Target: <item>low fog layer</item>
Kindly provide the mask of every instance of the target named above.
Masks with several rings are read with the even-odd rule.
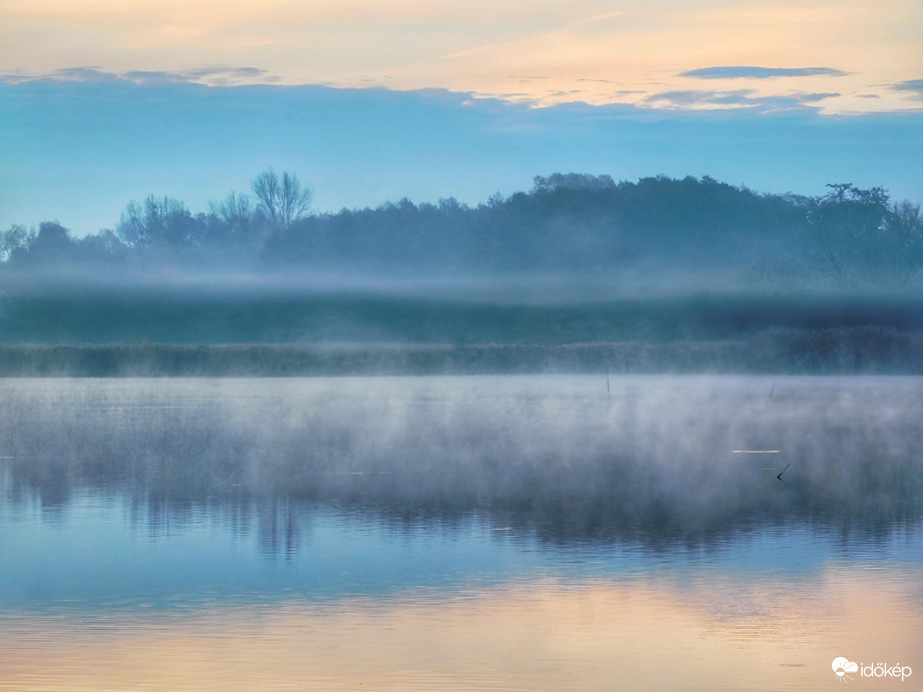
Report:
[[[2,383],[0,439],[9,502],[53,512],[65,510],[77,489],[127,495],[152,522],[164,512],[181,518],[199,506],[246,516],[268,503],[311,500],[398,521],[419,518],[454,520],[478,512],[546,538],[637,539],[652,543],[730,535],[761,526],[795,522],[848,535],[920,525],[923,470],[918,452],[923,442],[923,384],[918,378],[611,378],[608,390],[605,376],[525,378],[380,378],[257,380],[7,380]],[[740,450],[779,450],[779,454],[741,454]]]

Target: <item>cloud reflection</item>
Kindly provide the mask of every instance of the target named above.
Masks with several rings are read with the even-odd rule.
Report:
[[[922,632],[919,602],[901,573],[871,579],[834,568],[821,579],[784,582],[768,577],[687,588],[656,582],[618,584],[591,580],[568,582],[539,579],[468,591],[411,591],[393,597],[348,599],[320,606],[293,599],[276,605],[210,608],[170,615],[137,613],[116,618],[61,616],[3,617],[0,632],[0,678],[19,690],[81,690],[109,688],[194,689],[260,688],[418,690],[447,689],[638,689],[690,688],[774,690],[820,688],[833,682],[829,661],[844,650],[857,661],[884,654],[891,661],[914,662]]]

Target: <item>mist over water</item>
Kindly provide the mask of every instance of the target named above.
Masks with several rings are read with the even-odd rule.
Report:
[[[919,508],[920,463],[914,455],[923,434],[922,386],[917,378],[618,377],[607,387],[605,376],[361,378],[258,380],[9,380],[3,383],[3,444],[13,501],[36,494],[44,506],[65,506],[73,490],[87,489],[121,493],[156,502],[229,504],[275,497],[338,502],[357,508],[410,511],[508,510],[530,513],[538,529],[602,535],[640,530],[696,535],[740,529],[739,523],[809,519],[846,526],[863,512],[871,512],[879,525],[914,517]],[[734,454],[753,449],[780,451],[772,455]],[[790,461],[785,486],[774,477]],[[543,523],[544,513],[559,513],[551,523]]]
[[[664,677],[642,661],[670,653],[677,642],[744,647],[773,671],[699,651],[685,662],[696,685],[736,690],[759,678],[759,689],[803,689],[804,680],[823,680],[840,645],[873,657],[883,647],[913,663],[909,643],[918,640],[923,486],[919,450],[923,435],[923,380],[907,377],[612,376],[597,376],[391,377],[247,379],[10,379],[0,382],[0,616],[3,648],[16,654],[0,660],[0,670],[20,688],[81,688],[121,682],[221,688],[236,656],[221,640],[262,651],[239,675],[323,689],[348,689],[377,678],[385,689],[470,688],[472,679],[504,689],[559,688],[571,670],[586,671],[572,683],[581,690],[631,679],[639,690]],[[288,650],[282,642],[300,642],[301,652],[363,650],[363,665]],[[175,651],[174,663],[159,667],[141,661],[153,650]],[[514,642],[523,647],[522,666],[498,654]],[[534,659],[547,660],[549,678],[533,678]],[[465,655],[484,636],[495,644],[470,658]],[[133,677],[126,661],[138,658],[146,677]],[[518,627],[545,634],[522,640]],[[615,669],[598,667],[610,657],[622,663]],[[84,634],[61,640],[60,627]]]
[[[67,524],[89,501],[124,505],[132,523],[156,535],[165,527],[182,527],[204,517],[229,531],[257,526],[266,552],[298,551],[298,541],[287,535],[303,513],[319,512],[375,526],[398,527],[412,535],[434,526],[463,533],[472,526],[495,527],[557,549],[626,543],[652,550],[736,540],[760,530],[796,528],[845,543],[882,540],[895,533],[918,531],[923,485],[918,449],[923,435],[923,382],[911,378],[614,377],[609,384],[601,377],[548,376],[544,377],[370,378],[248,380],[6,380],[2,397],[3,499],[7,519]],[[754,450],[778,450],[773,454],[742,454]]]

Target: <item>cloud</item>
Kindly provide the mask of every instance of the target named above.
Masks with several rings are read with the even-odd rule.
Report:
[[[710,106],[746,108],[767,112],[803,108],[826,99],[841,96],[836,92],[818,92],[810,93],[796,92],[783,95],[757,96],[754,89],[739,89],[720,91],[694,90],[680,90],[661,92],[650,96],[643,100],[645,104],[652,107],[683,108],[701,108]]]
[[[33,81],[46,80],[65,82],[78,82],[87,83],[119,81],[120,77],[115,74],[103,71],[97,66],[79,66],[56,70],[51,72],[39,74],[31,74],[20,71],[0,75],[0,81],[9,84],[19,84]]]
[[[750,94],[754,93],[752,89],[739,89],[741,90],[721,91],[687,90],[677,90],[657,93],[644,100],[649,103],[667,102],[677,106],[690,106],[704,104],[727,105],[737,105],[747,103],[750,99]]]
[[[680,73],[679,76],[703,79],[736,79],[740,78],[757,79],[764,79],[780,77],[794,77],[827,76],[838,77],[847,75],[847,73],[839,70],[827,67],[779,68],[772,68],[752,66],[716,66],[696,69]]]
[[[798,93],[791,96],[799,99],[803,103],[812,103],[831,98],[834,98],[842,95],[838,92],[817,92],[813,93]]]
[[[103,66],[83,78],[99,79],[103,70],[144,82],[191,82],[218,85],[275,83],[356,87],[385,82],[403,91],[435,86],[487,95],[527,92],[536,105],[545,107],[567,99],[548,96],[548,91],[566,91],[576,84],[587,89],[584,99],[599,106],[612,101],[611,92],[618,89],[644,90],[645,94],[673,90],[783,84],[782,90],[827,91],[835,87],[812,82],[850,73],[833,84],[845,94],[913,78],[923,15],[910,0],[876,4],[827,0],[811,3],[771,3],[742,0],[710,0],[649,3],[578,0],[568,3],[539,3],[522,0],[491,5],[435,0],[315,0],[311,2],[223,0],[136,0],[122,3],[101,0],[0,0],[10,18],[0,21],[0,69],[15,74],[6,80],[20,82],[68,65]],[[879,100],[852,98],[826,102],[826,114],[912,110],[918,104],[909,92],[883,88]],[[205,74],[186,68],[214,65],[256,65],[269,73],[247,74],[245,68]],[[733,82],[699,81],[725,78]]]
[[[905,81],[892,85],[892,89],[903,91],[908,91],[923,95],[923,79],[916,79]]]
[[[99,81],[71,82],[35,79],[18,85],[0,84],[3,202],[0,206],[0,227],[58,217],[79,235],[112,225],[127,201],[154,193],[181,198],[196,210],[233,189],[244,190],[254,174],[266,166],[295,171],[314,185],[319,211],[368,206],[407,196],[419,202],[454,196],[473,205],[499,190],[505,194],[528,187],[534,175],[563,169],[610,174],[617,180],[662,174],[678,177],[707,170],[716,177],[767,191],[821,193],[829,180],[850,180],[861,187],[885,186],[895,198],[921,201],[917,181],[923,179],[923,162],[911,145],[923,125],[923,111],[876,113],[854,117],[826,117],[815,104],[826,94],[790,94],[776,100],[759,90],[689,92],[657,107],[648,103],[595,106],[562,97],[568,104],[545,107],[447,90],[405,91],[292,85],[226,88],[171,82],[139,84],[92,67],[80,74]],[[703,98],[724,101],[725,105],[696,106]],[[131,152],[132,166],[126,166],[126,152]]]
[[[97,66],[85,66],[66,68],[44,73],[24,73],[19,71],[0,75],[0,81],[10,84],[47,80],[61,82],[131,82],[144,85],[169,84],[199,84],[213,86],[231,86],[249,84],[272,84],[278,82],[279,78],[271,75],[265,70],[253,67],[234,67],[226,65],[207,65],[180,71],[159,71],[133,70],[120,73],[106,71]]]

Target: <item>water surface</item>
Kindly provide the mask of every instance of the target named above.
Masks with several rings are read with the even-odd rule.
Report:
[[[0,566],[0,689],[808,689],[835,684],[833,657],[917,666],[923,631],[921,510],[923,506],[923,380],[906,378],[620,377],[570,377],[70,380],[0,380]],[[779,454],[734,454],[753,449],[779,450]]]

